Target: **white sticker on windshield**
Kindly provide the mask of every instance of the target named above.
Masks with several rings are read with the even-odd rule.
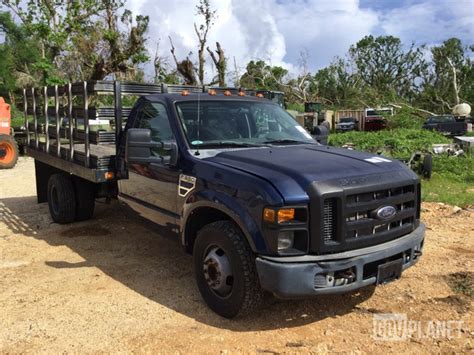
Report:
[[[300,132],[303,133],[306,138],[310,139],[312,138],[310,134],[301,126],[298,125],[294,127]]]
[[[392,161],[381,157],[370,157],[372,158],[367,158],[363,160],[373,163],[377,163],[390,162]]]
[[[193,145],[199,145],[203,144],[203,141],[197,140],[193,141],[190,143]]]

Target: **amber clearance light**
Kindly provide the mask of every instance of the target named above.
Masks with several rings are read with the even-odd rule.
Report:
[[[263,217],[265,221],[271,223],[275,223],[275,219],[277,219],[277,223],[279,224],[291,222],[295,220],[295,209],[293,208],[285,208],[277,210],[277,211],[271,208],[265,208],[263,212]]]

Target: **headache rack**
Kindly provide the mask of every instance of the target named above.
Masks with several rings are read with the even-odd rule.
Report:
[[[119,140],[131,108],[122,106],[123,96],[139,96],[164,93],[179,93],[185,90],[191,93],[206,93],[210,88],[219,93],[229,91],[234,94],[243,89],[198,86],[159,84],[113,81],[84,81],[61,86],[59,85],[23,89],[23,106],[27,153],[35,159],[93,182],[103,182],[111,179],[119,179],[126,175],[116,158],[119,147]],[[256,95],[256,90],[245,91],[250,96]]]

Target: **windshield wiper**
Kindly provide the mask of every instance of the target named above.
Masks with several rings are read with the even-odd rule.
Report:
[[[196,148],[219,147],[259,147],[263,146],[261,144],[251,143],[242,142],[226,141],[220,141],[218,142],[212,142],[204,143],[196,145]]]
[[[313,142],[307,142],[298,140],[288,139],[278,139],[276,140],[272,140],[262,142],[265,144],[313,144]]]

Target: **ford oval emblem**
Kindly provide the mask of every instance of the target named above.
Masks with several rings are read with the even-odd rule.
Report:
[[[387,220],[393,217],[397,212],[396,208],[392,206],[383,206],[374,211],[377,218],[383,220]]]

